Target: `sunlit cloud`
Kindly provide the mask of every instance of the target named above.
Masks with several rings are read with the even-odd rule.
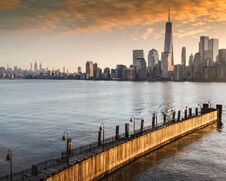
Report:
[[[48,0],[43,1],[37,0],[22,1],[17,0],[0,1],[0,13],[5,16],[0,17],[1,22],[0,31],[19,32],[26,32],[41,31],[50,32],[60,36],[68,36],[79,33],[90,34],[94,34],[100,32],[107,32],[115,29],[133,26],[143,26],[152,27],[154,24],[167,21],[167,11],[169,7],[171,7],[172,15],[172,21],[186,25],[187,24],[198,29],[198,31],[193,30],[189,33],[181,33],[178,37],[188,36],[190,34],[196,34],[196,32],[201,32],[200,27],[205,28],[206,24],[213,22],[217,24],[221,24],[226,22],[226,18],[225,14],[226,10],[226,0],[220,0],[215,1],[209,0],[185,0],[181,1],[175,0],[167,1],[169,0],[133,0],[129,1],[115,0],[98,0],[92,1],[70,0],[58,0],[54,1]],[[148,28],[141,38],[147,39],[154,30],[152,28]]]
[[[20,0],[1,0],[0,3],[0,11],[3,10],[5,10],[14,9],[18,7],[20,3]]]

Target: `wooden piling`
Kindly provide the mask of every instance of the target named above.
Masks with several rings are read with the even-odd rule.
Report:
[[[115,140],[119,140],[119,126],[116,126],[116,129]]]
[[[141,123],[140,133],[141,132],[143,132],[144,128],[144,120],[142,118]]]
[[[101,144],[102,132],[102,127],[100,127],[98,133],[98,146],[102,145]]]
[[[125,137],[128,138],[129,138],[129,123],[126,123],[125,126]]]
[[[177,121],[180,121],[181,119],[181,111],[178,111]]]

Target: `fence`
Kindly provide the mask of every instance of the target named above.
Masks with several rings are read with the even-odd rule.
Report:
[[[57,166],[66,167],[66,156],[67,156],[65,152],[62,152],[61,157],[53,159],[52,159],[33,165],[31,169],[28,169],[20,172],[14,173],[13,174],[13,180],[15,181],[36,180],[40,180],[43,175],[47,169],[57,167]],[[114,136],[104,139],[105,140],[101,143],[103,144],[104,142],[104,145],[110,144],[124,139],[131,139],[133,138],[149,132],[154,131],[173,124],[186,120],[185,118],[181,118],[183,119],[177,120],[178,119],[168,121],[164,123],[164,122],[159,123],[155,126],[147,126],[143,128],[142,132],[140,128],[131,132],[129,138],[125,138],[125,133],[119,135],[119,139],[116,140],[116,137]],[[95,142],[90,144],[73,149],[69,157],[70,158],[76,155],[78,155],[98,147],[98,142]],[[194,112],[189,118],[189,113],[187,119],[204,114],[208,112],[202,113],[199,110],[198,115]],[[7,175],[1,178],[0,177],[0,181],[10,181],[10,175]],[[38,177],[39,176],[33,177],[34,171],[32,168],[35,168],[36,175],[41,175]],[[208,113],[214,110],[216,109],[209,109]]]

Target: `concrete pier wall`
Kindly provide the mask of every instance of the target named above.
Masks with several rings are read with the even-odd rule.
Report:
[[[178,138],[196,130],[204,127],[217,121],[217,110],[216,110],[209,113],[199,116],[167,126],[158,130],[142,135],[136,138],[132,139],[89,158],[73,165],[48,178],[47,177],[47,181],[75,181],[92,180],[96,180],[101,177],[130,162],[136,158],[141,156],[150,151],[158,148]]]

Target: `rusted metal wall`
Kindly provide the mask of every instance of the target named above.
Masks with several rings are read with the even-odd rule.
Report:
[[[125,164],[146,153],[150,151],[160,147],[180,137],[210,124],[217,121],[217,110],[206,114],[189,119],[185,121],[180,122],[155,131],[141,136],[117,146],[88,159],[74,165],[48,178],[47,181],[76,181],[91,180],[95,180],[109,173]]]

